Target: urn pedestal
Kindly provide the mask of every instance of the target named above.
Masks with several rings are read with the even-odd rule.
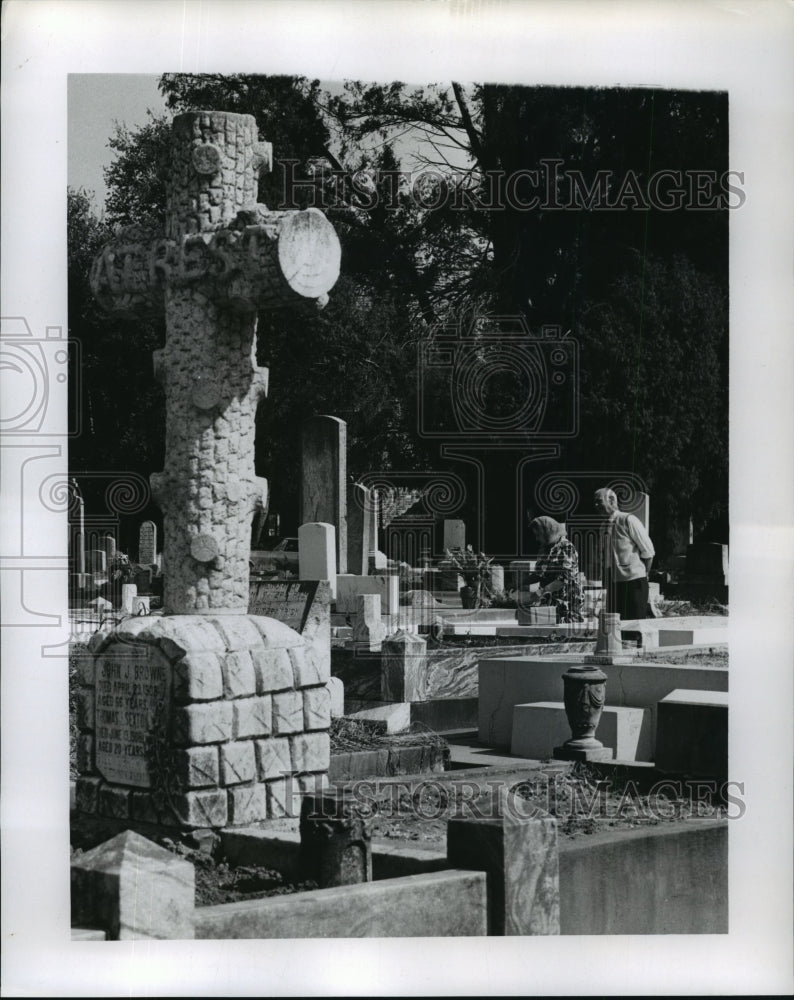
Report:
[[[594,665],[571,666],[562,676],[564,685],[564,705],[572,736],[560,747],[553,748],[554,759],[586,761],[603,761],[613,759],[613,749],[605,746],[594,737],[605,703],[606,674]]]

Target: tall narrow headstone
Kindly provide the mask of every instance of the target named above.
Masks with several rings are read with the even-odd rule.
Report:
[[[152,566],[156,565],[157,557],[157,528],[155,523],[148,519],[142,523],[139,529],[138,563],[143,566]]]
[[[306,420],[303,425],[302,439],[301,523],[327,523],[333,525],[336,533],[336,568],[339,573],[347,573],[347,497],[346,454],[346,422],[332,416],[320,415]]]
[[[375,514],[374,503],[375,493],[360,484],[349,484],[347,492],[347,568],[345,572],[357,575],[366,575],[368,571],[369,554],[374,533],[372,522]]]
[[[445,519],[443,535],[444,540],[443,544],[445,549],[465,549],[466,545],[465,524],[461,519]]]
[[[114,536],[109,534],[105,536],[104,545],[108,563],[116,556],[116,540]]]

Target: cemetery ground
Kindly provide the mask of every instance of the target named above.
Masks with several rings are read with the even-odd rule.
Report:
[[[457,750],[477,746],[476,730],[438,735],[419,722],[400,734],[388,734],[374,724],[343,717],[332,721],[330,755],[382,750],[399,753],[401,748],[425,746],[441,753],[444,771],[387,778],[366,778],[332,783],[332,788],[352,790],[371,817],[372,848],[375,856],[409,847],[430,866],[445,856],[448,819],[466,814],[466,805],[485,789],[504,787],[556,819],[560,843],[606,842],[612,833],[657,828],[706,819],[725,819],[729,809],[718,793],[693,798],[685,787],[648,788],[648,777],[627,767],[556,761],[531,761],[499,756],[497,764],[469,770],[454,762]],[[261,864],[249,853],[225,852],[223,837],[216,832],[207,836],[162,829],[148,831],[149,838],[195,867],[195,907],[201,907],[294,894],[319,889],[317,882],[284,865],[282,871],[264,855]],[[71,860],[115,835],[118,824],[72,813]],[[692,663],[728,669],[727,649],[707,647],[664,653],[666,663]],[[70,685],[71,778],[76,776],[75,684]],[[298,831],[297,818],[269,823],[272,829],[294,839]],[[456,644],[471,643],[471,638],[457,637]],[[77,672],[70,658],[70,679]]]

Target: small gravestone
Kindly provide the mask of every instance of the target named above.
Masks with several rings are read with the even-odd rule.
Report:
[[[386,630],[381,618],[381,599],[379,594],[362,594],[357,597],[356,620],[353,628],[352,641],[355,648],[371,652],[379,652],[386,635]]]
[[[134,584],[123,584],[121,590],[121,610],[128,615],[134,613],[134,607],[137,596],[137,586]]]
[[[141,566],[152,566],[156,565],[157,555],[157,528],[155,523],[148,519],[142,523],[139,529],[138,561]]]
[[[327,580],[330,585],[332,598],[336,599],[336,587],[337,569],[334,537],[335,533],[333,525],[328,523],[305,523],[298,528],[299,544],[299,576],[301,580]]]
[[[107,555],[105,549],[93,549],[86,552],[87,558],[88,572],[96,574],[105,574],[107,571]]]
[[[104,543],[106,555],[108,561],[112,560],[116,554],[116,541],[113,535],[106,535]]]
[[[315,580],[297,582],[289,581],[259,581],[250,583],[248,614],[275,618],[302,634],[317,595],[320,582]]]
[[[465,550],[466,546],[466,539],[465,524],[463,520],[459,519],[445,519],[443,529],[444,549],[458,549]]]

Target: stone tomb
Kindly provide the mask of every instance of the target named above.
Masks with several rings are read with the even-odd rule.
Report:
[[[172,616],[129,619],[109,633],[96,633],[89,644],[90,654],[82,660],[78,707],[80,774],[76,791],[78,811],[111,818],[191,828],[223,827],[300,814],[296,798],[304,791],[323,786],[330,759],[330,700],[327,665],[307,656],[305,639],[283,623],[258,616]]]

